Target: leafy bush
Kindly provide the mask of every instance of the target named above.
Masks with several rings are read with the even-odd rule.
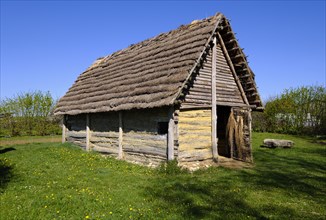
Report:
[[[253,130],[258,131],[294,134],[321,135],[326,135],[326,91],[324,86],[303,86],[302,87],[287,89],[280,95],[267,101],[264,113],[253,113]]]
[[[23,93],[19,94],[12,98],[7,98],[3,100],[0,104],[0,120],[1,124],[0,135],[5,136],[38,135],[60,134],[61,130],[59,126],[60,117],[53,117],[53,111],[55,104],[55,102],[49,92],[44,93],[40,91],[32,92]]]

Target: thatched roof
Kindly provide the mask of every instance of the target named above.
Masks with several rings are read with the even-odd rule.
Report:
[[[191,80],[190,76],[196,69],[201,60],[200,58],[211,44],[212,37],[216,32],[221,30],[228,22],[222,14],[217,14],[214,16],[203,20],[195,21],[188,25],[182,25],[178,29],[165,33],[159,35],[155,37],[130,46],[129,47],[97,60],[84,72],[80,75],[70,89],[59,101],[55,110],[55,114],[74,114],[100,112],[124,110],[144,108],[149,108],[173,105],[179,97],[187,80]],[[247,71],[252,76],[244,79],[254,85],[254,75],[248,67]],[[255,96],[256,106],[262,106],[257,92],[258,99]],[[242,53],[241,48],[238,53]],[[257,91],[256,86],[253,90]]]

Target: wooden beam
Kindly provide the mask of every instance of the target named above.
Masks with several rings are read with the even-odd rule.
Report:
[[[248,128],[249,126],[249,135],[250,147],[251,161],[253,164],[253,157],[252,142],[252,114],[251,116],[252,111],[250,107],[249,112],[249,117],[248,119],[249,123]]]
[[[89,115],[87,112],[86,117],[86,151],[90,151],[90,122]]]
[[[65,143],[66,141],[66,115],[63,115],[62,126],[62,143]]]
[[[213,40],[212,60],[211,85],[211,100],[212,104],[211,115],[211,133],[212,145],[212,149],[213,159],[216,160],[217,160],[218,155],[217,144],[217,112],[216,107],[217,109],[216,98],[216,70],[217,56],[216,43],[217,45],[216,36]]]
[[[171,107],[169,111],[169,115],[168,130],[168,150],[167,148],[168,159],[169,161],[174,159],[174,125],[175,127],[174,118],[174,107]]]
[[[235,79],[237,85],[241,93],[241,95],[244,101],[248,106],[249,104],[249,103],[243,89],[240,81],[237,75],[234,67],[227,50],[225,46],[222,38],[220,34],[218,33],[217,32],[217,36],[219,40],[221,46],[224,54],[227,59],[227,61],[231,69],[231,71]]]
[[[122,145],[123,141],[123,128],[122,117],[122,113],[120,110],[119,115],[119,142],[118,147],[119,145],[118,153],[118,157],[119,159],[123,159],[123,143]]]

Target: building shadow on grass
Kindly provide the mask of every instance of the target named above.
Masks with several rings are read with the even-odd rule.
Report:
[[[13,169],[10,163],[5,159],[0,158],[0,193],[3,193],[8,184],[11,180],[13,177]],[[8,147],[4,148],[5,147],[0,146],[0,154],[4,154],[8,152],[16,150],[16,149],[12,147]]]
[[[264,219],[276,218],[289,219],[301,219],[302,212],[297,211],[288,204],[283,204],[281,201],[285,198],[298,198],[298,202],[303,198],[312,198],[317,203],[322,204],[326,195],[326,162],[316,161],[308,155],[319,153],[314,151],[304,153],[299,151],[295,154],[284,155],[281,151],[276,151],[267,149],[257,152],[256,159],[256,166],[251,169],[234,170],[225,168],[212,168],[209,170],[193,174],[183,174],[160,176],[150,186],[145,188],[144,193],[150,199],[162,210],[166,210],[170,213],[178,213],[176,218],[189,219],[243,219],[247,218]],[[264,196],[265,192],[270,196],[276,196],[276,198],[271,198],[270,204],[267,196],[260,203],[259,201],[260,197]],[[285,195],[279,202],[277,197],[283,194]],[[166,212],[166,219],[172,218]]]
[[[13,169],[11,165],[6,161],[4,159],[0,159],[0,193],[3,193],[5,189],[6,188],[8,183],[10,182],[13,177]]]
[[[250,181],[257,186],[261,186],[267,189],[274,188],[280,188],[284,190],[284,193],[288,193],[294,196],[298,195],[313,196],[319,196],[323,195],[326,196],[326,163],[315,162],[311,159],[305,159],[304,155],[296,157],[285,156],[276,154],[272,151],[267,150],[259,152],[260,164],[256,167],[255,172],[251,172],[246,169],[239,173],[239,177],[246,181],[250,175]],[[261,158],[268,158],[265,163]]]
[[[265,213],[270,213],[270,209],[274,213],[282,213],[286,215],[296,216],[295,211],[287,207],[273,206],[260,207],[260,209],[255,208],[254,205],[250,204],[246,201],[247,193],[238,189],[237,184],[233,184],[231,179],[229,180],[220,180],[217,178],[210,181],[203,181],[198,178],[184,178],[176,176],[175,178],[171,177],[163,182],[159,181],[155,184],[145,190],[147,196],[151,198],[158,205],[161,210],[168,210],[165,217],[168,219],[176,217],[169,216],[169,213],[178,213],[177,218],[186,219],[245,219],[249,217],[257,219],[270,219]]]
[[[17,150],[15,148],[11,147],[3,148],[1,145],[0,148],[0,154],[2,154],[12,151]]]

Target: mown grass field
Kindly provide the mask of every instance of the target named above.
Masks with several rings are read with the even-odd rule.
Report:
[[[96,153],[87,153],[70,144],[50,143],[35,143],[20,145],[2,146],[0,150],[1,183],[0,188],[1,206],[0,219],[325,219],[326,213],[326,175],[325,145],[314,143],[311,140],[292,136],[273,134],[254,133],[253,142],[255,166],[249,169],[231,169],[219,167],[215,167],[190,173],[179,171],[172,165],[166,169],[151,169],[104,157]],[[258,147],[266,137],[291,139],[295,141],[295,147],[291,149],[268,149]]]

